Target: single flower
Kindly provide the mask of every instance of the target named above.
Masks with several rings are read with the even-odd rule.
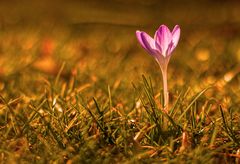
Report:
[[[136,35],[138,40],[143,48],[151,55],[153,56],[158,63],[160,67],[162,73],[163,79],[164,100],[164,109],[167,110],[168,108],[168,99],[167,78],[167,68],[171,55],[173,51],[177,45],[180,37],[180,29],[179,25],[176,25],[172,31],[172,33],[167,26],[163,25],[161,25],[155,33],[154,39],[146,33],[142,31],[136,31]]]

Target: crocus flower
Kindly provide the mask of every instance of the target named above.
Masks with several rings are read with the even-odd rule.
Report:
[[[138,40],[143,48],[152,56],[153,56],[158,63],[162,72],[163,80],[164,101],[164,109],[167,110],[168,108],[168,99],[167,78],[167,68],[171,55],[173,51],[177,45],[180,37],[180,28],[177,24],[174,28],[172,32],[171,32],[167,26],[163,25],[161,25],[155,33],[155,34],[154,38],[151,37],[146,33],[142,31],[136,31],[136,35]]]

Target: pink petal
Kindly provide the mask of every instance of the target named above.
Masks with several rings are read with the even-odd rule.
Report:
[[[173,47],[175,48],[177,46],[180,36],[180,29],[179,25],[176,25],[173,30],[172,33],[172,37]]]
[[[172,35],[170,31],[167,26],[163,25],[161,25],[156,32],[155,36],[156,42],[161,48],[162,55],[165,56],[166,56],[166,52],[170,43],[172,39]]]
[[[175,47],[172,41],[171,41],[166,52],[167,56],[171,55],[172,51],[176,48]]]
[[[142,32],[140,31],[136,31],[136,36],[141,45],[144,49],[147,49],[143,41],[142,40],[142,34],[141,36]]]
[[[168,46],[168,48],[166,54],[169,55],[171,54],[177,45],[180,37],[180,27],[177,25],[176,25],[173,30],[172,33],[172,39]]]
[[[155,46],[156,48],[160,54],[164,54],[163,53],[162,49],[157,40],[158,30],[155,32],[154,38],[155,42]]]
[[[157,53],[157,51],[155,47],[155,40],[146,33],[145,32],[137,31],[136,30],[136,35],[138,40],[143,48],[148,51],[151,55],[155,56]]]

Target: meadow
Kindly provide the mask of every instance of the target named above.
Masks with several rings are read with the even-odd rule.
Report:
[[[35,14],[31,15],[32,7],[27,7],[28,2],[16,3],[16,7],[11,12],[7,11],[12,5],[8,2],[1,2],[0,9],[0,148],[0,163],[152,163],[240,163],[240,115],[239,111],[240,95],[240,29],[238,3],[234,1],[222,4],[212,2],[186,5],[179,3],[172,7],[172,12],[168,14],[170,3],[164,3],[163,7],[156,1],[136,5],[134,0],[129,1],[130,5],[119,1],[102,4],[91,0],[90,3],[70,1],[73,3],[62,2],[64,7],[52,11],[55,0],[49,8],[36,2],[31,4],[33,8],[40,5]],[[175,24],[179,24],[181,28],[181,36],[178,45],[172,55],[168,68],[169,106],[169,113],[162,112],[163,106],[163,95],[161,71],[155,60],[140,47],[135,35],[135,30],[143,30],[152,35],[160,24],[167,24],[171,30]]]

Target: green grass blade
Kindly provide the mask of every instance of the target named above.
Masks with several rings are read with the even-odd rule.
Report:
[[[192,106],[198,99],[199,97],[200,99],[200,96],[204,94],[204,93],[210,88],[212,87],[208,87],[208,88],[206,88],[201,91],[197,94],[196,95],[195,97],[190,103],[181,115],[179,116],[178,121],[179,123],[182,118],[186,113],[186,111],[187,113],[189,109],[190,110]]]

